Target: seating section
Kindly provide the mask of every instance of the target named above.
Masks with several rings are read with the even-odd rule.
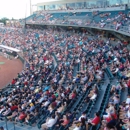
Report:
[[[48,12],[43,10],[38,12],[34,15],[31,16],[27,18],[27,24],[29,21],[29,25],[30,23],[35,24],[35,23],[42,24],[50,24],[55,25],[53,24],[70,25],[80,25],[84,26],[88,25],[93,27],[93,26],[102,28],[106,27],[110,29],[113,29],[117,31],[119,30],[125,32],[129,33],[129,31],[125,28],[127,27],[128,29],[129,23],[129,9],[120,10],[120,9],[115,11],[113,7],[113,10],[111,11],[98,11],[87,12],[89,10],[86,10],[86,12],[82,12],[74,10],[73,12],[65,11],[62,10],[60,13],[60,11],[56,11],[53,13],[48,11]]]
[[[104,129],[110,127],[118,127],[117,124],[123,122],[118,122],[120,118],[123,121],[129,117],[124,117],[125,112],[122,109],[123,105],[121,100],[124,95],[129,94],[130,80],[130,74],[129,50],[121,44],[117,45],[114,47],[111,40],[107,38],[100,39],[100,34],[97,33],[97,36],[90,36],[88,32],[70,30],[68,31],[61,28],[55,29],[48,27],[46,29],[42,29],[39,27],[27,27],[24,39],[21,35],[23,29],[7,28],[0,28],[0,37],[6,37],[8,34],[8,39],[5,38],[2,42],[3,45],[10,45],[13,47],[18,47],[24,52],[23,56],[25,60],[25,66],[21,73],[18,74],[7,87],[0,91],[0,119],[12,122],[25,126],[38,127],[35,129],[62,130],[73,129],[79,127],[80,130],[95,130]],[[45,14],[33,17],[38,20],[46,18],[54,20],[55,19],[65,18],[69,14],[65,13],[57,13],[55,14]],[[87,12],[80,14],[76,14],[78,17],[87,15]],[[116,123],[109,126],[110,121],[114,120]],[[95,122],[95,117],[99,121]],[[2,50],[7,54],[6,50]],[[49,121],[53,121],[50,124]]]

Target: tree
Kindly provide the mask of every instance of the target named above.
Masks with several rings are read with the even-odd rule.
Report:
[[[1,17],[0,22],[6,24],[6,21],[9,20],[8,18],[4,17],[5,18],[2,18]]]

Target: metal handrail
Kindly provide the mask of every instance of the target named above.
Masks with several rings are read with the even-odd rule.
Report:
[[[87,23],[87,20],[82,20],[82,22],[80,21],[82,23],[78,23],[74,21],[64,21],[60,20],[60,21],[57,20],[52,23],[50,22],[51,23],[47,22],[49,23],[40,21],[27,22],[27,24],[34,24],[38,25],[36,24],[41,25],[53,25],[68,26],[77,26],[82,27],[95,28],[105,30],[109,30],[121,33],[130,36],[129,29],[130,27],[128,26],[123,26],[121,25],[117,31],[116,29],[116,25],[111,24],[109,23],[110,24],[105,23],[104,27],[101,27],[100,23],[96,23],[92,22],[91,23]]]

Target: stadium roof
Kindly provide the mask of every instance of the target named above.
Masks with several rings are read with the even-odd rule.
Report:
[[[57,4],[70,3],[80,2],[93,1],[97,1],[95,0],[54,0],[56,1],[52,1],[46,2],[38,3],[35,5],[39,6],[53,4]]]

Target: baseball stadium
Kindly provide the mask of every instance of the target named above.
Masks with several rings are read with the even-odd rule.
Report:
[[[37,4],[33,5],[31,0],[30,1],[30,15],[18,20],[10,20],[6,21],[6,24],[0,23],[0,130],[130,130],[130,49],[130,0],[59,0],[38,2]]]

